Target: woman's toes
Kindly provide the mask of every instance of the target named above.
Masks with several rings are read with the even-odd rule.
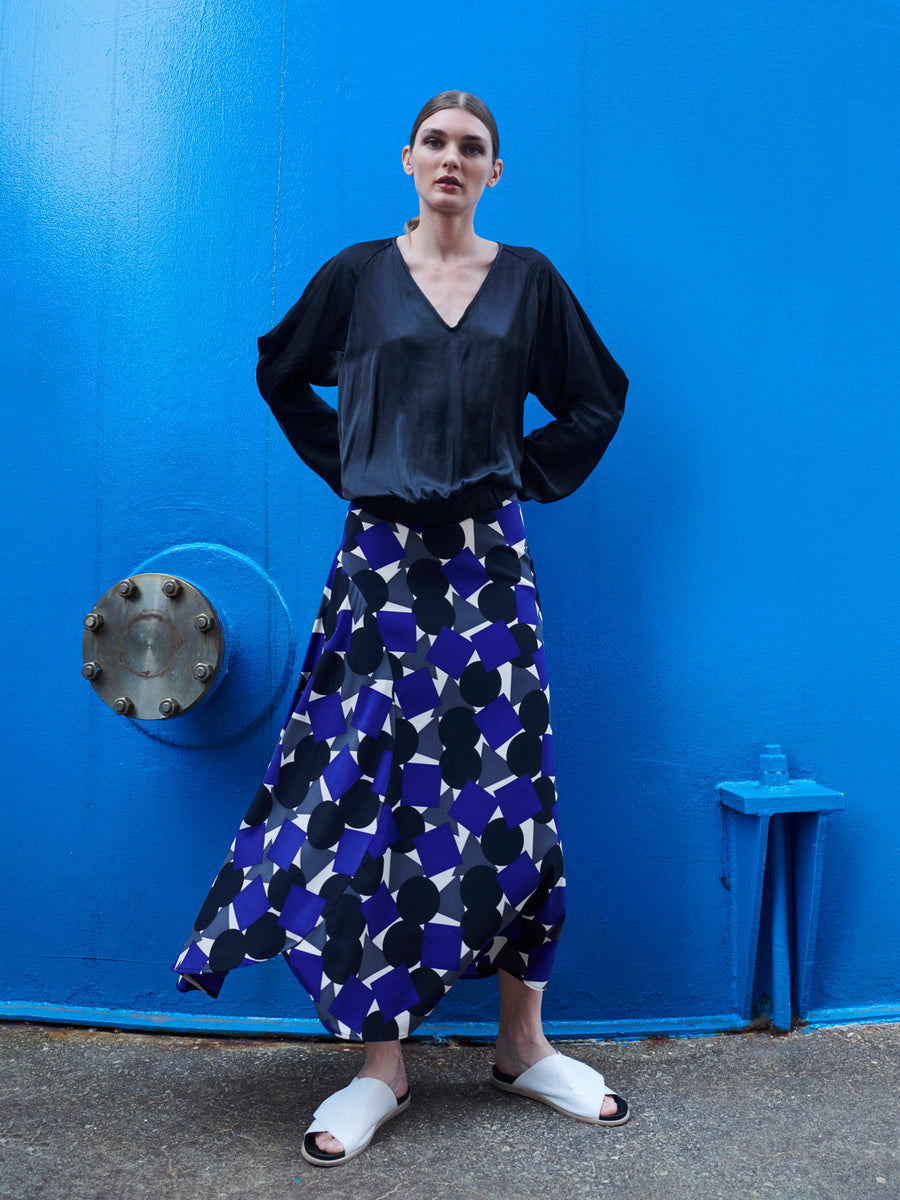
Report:
[[[343,1145],[329,1133],[324,1132],[316,1134],[315,1141],[318,1149],[324,1153],[331,1154],[339,1154],[343,1152]]]
[[[610,1095],[606,1095],[601,1106],[600,1116],[607,1117],[614,1115],[618,1108],[617,1101]]]

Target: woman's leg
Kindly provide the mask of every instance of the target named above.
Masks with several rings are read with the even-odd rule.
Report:
[[[516,1076],[539,1061],[555,1052],[543,1033],[541,1015],[543,992],[534,989],[502,970],[497,971],[500,996],[500,1015],[495,1057],[496,1067],[505,1074]]]
[[[357,1076],[361,1078],[371,1077],[378,1079],[387,1084],[398,1098],[402,1097],[407,1089],[407,1081],[400,1040],[385,1042],[365,1042],[365,1061]],[[322,1152],[332,1154],[342,1153],[344,1146],[326,1131],[316,1135],[315,1140],[318,1147]]]
[[[541,1018],[543,991],[536,990],[500,969],[497,974],[500,993],[500,1016],[495,1055],[496,1067],[506,1075],[516,1076],[555,1052],[543,1033]],[[609,1116],[617,1111],[617,1102],[608,1095],[602,1103],[600,1116]]]

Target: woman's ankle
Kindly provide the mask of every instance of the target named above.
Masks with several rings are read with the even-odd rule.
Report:
[[[361,1078],[376,1078],[390,1086],[398,1098],[404,1094],[407,1088],[406,1072],[400,1042],[366,1043],[366,1059],[358,1074]]]
[[[499,1070],[506,1074],[517,1075],[543,1059],[556,1052],[542,1032],[500,1030],[498,1034],[495,1050],[495,1062]]]

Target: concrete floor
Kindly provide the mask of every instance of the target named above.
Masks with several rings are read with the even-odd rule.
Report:
[[[318,1101],[350,1079],[362,1059],[359,1049],[334,1043],[169,1036],[24,1024],[0,1024],[0,1196],[7,1200],[214,1200],[230,1198],[365,1200],[505,1200],[512,1197],[621,1197],[627,1200],[898,1200],[900,1196],[900,1024],[840,1027],[773,1036],[765,1033],[625,1043],[565,1043],[562,1049],[595,1065],[632,1104],[634,1120],[620,1129],[601,1129],[563,1118],[536,1102],[501,1094],[488,1085],[492,1050],[481,1045],[411,1043],[406,1054],[414,1102],[406,1115],[384,1127],[366,1153],[342,1167],[322,1171],[303,1162],[298,1143]]]

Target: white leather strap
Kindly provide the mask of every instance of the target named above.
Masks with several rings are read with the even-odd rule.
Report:
[[[389,1086],[381,1081],[373,1078],[354,1078],[349,1085],[331,1095],[315,1111],[313,1121],[306,1133],[328,1132],[343,1145],[345,1152],[349,1154],[354,1148],[368,1141],[372,1136],[376,1127],[397,1105],[397,1099]]]
[[[535,1092],[568,1112],[594,1119],[598,1117],[605,1096],[614,1094],[606,1085],[602,1075],[586,1064],[557,1052],[543,1059],[517,1077],[515,1081],[515,1087]]]

